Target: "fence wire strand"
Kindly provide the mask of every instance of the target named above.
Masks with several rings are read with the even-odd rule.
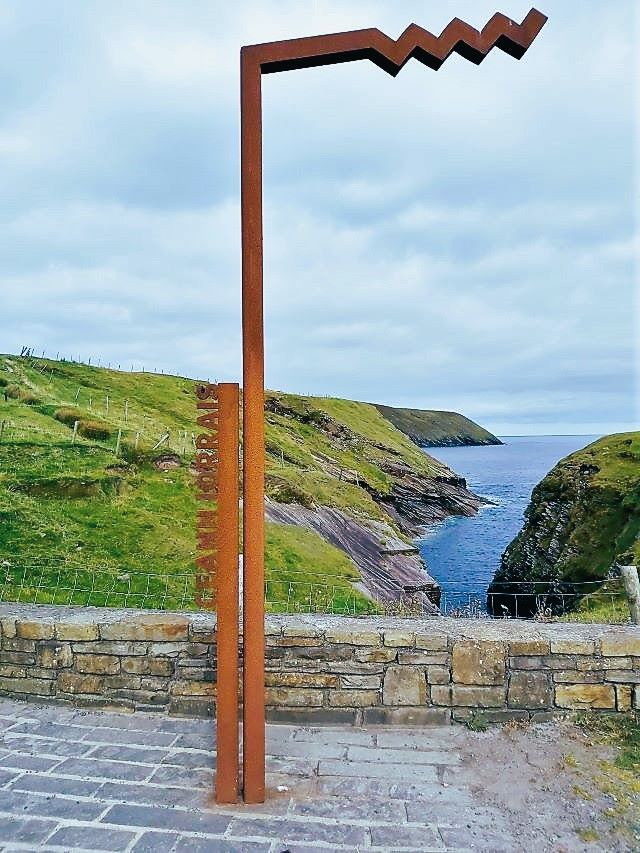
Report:
[[[45,559],[37,563],[17,566],[8,560],[0,560],[0,602],[37,603],[170,610],[196,610],[195,572],[145,572],[109,566],[88,567],[63,563]],[[615,621],[627,621],[628,605],[620,577],[605,580],[568,583],[533,581],[501,582],[499,591],[491,594],[479,585],[476,589],[447,587],[440,592],[439,611],[442,615],[457,618],[500,618],[551,621],[562,618],[578,621],[591,621],[590,616],[604,606]],[[385,599],[366,595],[363,580],[347,574],[326,577],[309,575],[300,570],[283,570],[281,575],[271,571],[265,582],[265,600],[268,611],[280,613],[312,613],[351,616],[384,615],[432,619],[439,612],[426,593],[393,584],[391,595],[387,587]],[[491,607],[492,596],[500,600]]]

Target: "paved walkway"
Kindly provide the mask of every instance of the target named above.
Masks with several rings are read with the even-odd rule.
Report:
[[[461,728],[404,729],[305,728],[273,724],[268,730],[268,771],[269,801],[263,806],[216,807],[210,804],[215,757],[211,722],[142,714],[126,715],[41,706],[0,700],[0,850],[109,851],[196,853],[200,851],[262,851],[270,853],[353,850],[444,851],[517,849],[498,810],[480,806],[458,774],[458,740],[472,734]]]

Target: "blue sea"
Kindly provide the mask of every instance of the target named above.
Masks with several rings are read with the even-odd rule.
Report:
[[[594,441],[598,436],[533,436],[501,437],[504,446],[429,448],[428,453],[445,463],[458,474],[465,477],[471,490],[491,501],[492,505],[484,506],[474,518],[452,517],[429,529],[428,534],[417,543],[432,575],[440,583],[443,593],[443,609],[470,605],[483,610],[486,591],[500,562],[502,552],[519,531],[523,522],[523,515],[534,487],[560,459]]]

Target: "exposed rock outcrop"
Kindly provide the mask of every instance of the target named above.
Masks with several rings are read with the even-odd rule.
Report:
[[[429,525],[453,515],[474,515],[484,501],[467,489],[465,480],[419,449],[371,406],[349,401],[301,398],[295,395],[269,394],[266,400],[267,423],[279,429],[278,441],[267,446],[275,461],[267,471],[267,519],[272,522],[305,527],[348,554],[362,574],[362,591],[383,604],[413,596],[427,613],[439,602],[439,589],[411,540]]]
[[[382,603],[400,601],[408,597],[420,596],[420,610],[426,613],[438,614],[439,588],[436,582],[429,574],[417,549],[398,538],[390,525],[373,519],[356,520],[337,508],[318,506],[313,509],[297,504],[279,504],[269,500],[266,505],[267,519],[274,522],[305,527],[313,530],[329,542],[347,553],[358,567],[362,576],[362,583],[356,586],[371,598]]]
[[[394,485],[389,497],[379,496],[378,500],[396,521],[402,530],[411,536],[415,536],[422,532],[424,527],[437,523],[452,515],[473,516],[486,501],[468,490],[465,479],[453,474],[439,474],[432,477],[421,475],[407,467],[393,466]]]
[[[639,552],[637,537],[640,532],[640,432],[608,436],[565,458],[536,486],[525,514],[525,525],[504,552],[500,567],[489,589],[488,605],[498,616],[505,608],[513,614],[515,609],[514,589],[518,591],[519,616],[537,612],[537,594],[553,592],[544,603],[553,610],[565,605],[563,594],[570,593],[573,601],[578,602],[573,596],[582,589],[585,594],[594,588],[583,583],[606,579],[616,561],[637,559]],[[535,581],[546,582],[536,587]]]

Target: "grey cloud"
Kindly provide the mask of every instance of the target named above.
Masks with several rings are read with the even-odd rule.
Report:
[[[633,222],[633,2],[605,6],[592,0],[547,0],[549,23],[522,63],[495,51],[479,69],[454,56],[437,73],[411,62],[395,81],[367,63],[269,77],[265,81],[265,280],[268,382],[271,386],[409,405],[458,409],[501,432],[598,430],[637,423]],[[307,4],[292,2],[92,2],[15,2],[0,13],[0,150],[5,178],[0,216],[5,246],[2,258],[3,350],[31,343],[40,348],[196,375],[239,377],[238,48],[242,43],[374,25],[397,36],[412,19],[436,31],[457,13],[480,27],[496,9],[488,0],[444,0],[440,4],[367,2]],[[506,11],[521,19],[530,5],[517,0]]]

